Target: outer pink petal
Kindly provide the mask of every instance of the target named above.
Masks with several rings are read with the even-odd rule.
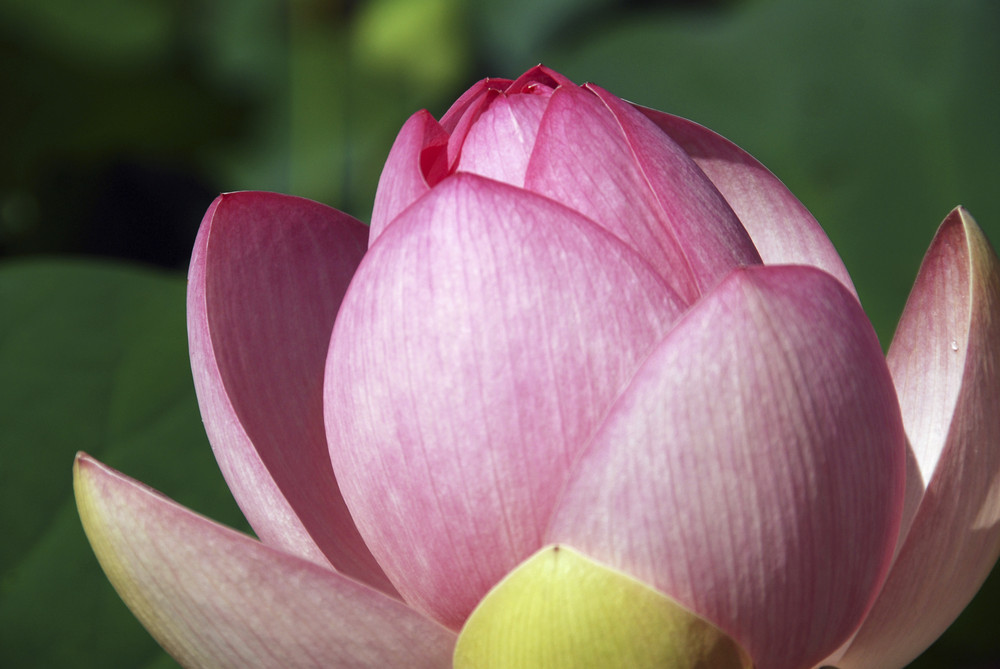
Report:
[[[363,542],[342,499],[329,459],[323,426],[322,389],[326,350],[341,298],[365,250],[366,230],[362,224],[342,213],[312,201],[275,194],[247,192],[220,196],[207,211],[197,239],[189,273],[188,330],[193,374],[202,415],[220,468],[249,522],[263,542],[325,565],[329,562],[340,571],[387,590],[392,590]]]
[[[333,336],[327,365],[326,416],[332,458],[348,503],[365,539],[407,602],[456,628],[491,586],[538,547],[562,480],[608,406],[650,348],[680,312],[680,301],[638,256],[588,220],[550,200],[498,182],[458,173],[405,212],[368,252],[348,293]]]
[[[447,173],[449,166],[447,154],[448,135],[427,111],[420,111],[411,116],[400,130],[384,165],[374,202],[370,230],[370,244],[374,241],[399,213],[424,194]]]
[[[525,188],[548,196],[588,216],[638,251],[689,304],[736,266],[760,262],[756,250],[728,205],[712,184],[683,151],[636,110],[594,86],[594,91],[564,86],[555,91],[538,132],[538,138],[525,179]]]
[[[859,625],[887,571],[900,521],[903,485],[904,434],[892,384],[875,335],[855,298],[830,275],[809,267],[778,266],[739,270],[689,312],[644,363],[585,453],[556,510],[546,540],[565,544],[649,583],[722,628],[748,651],[759,669],[792,669],[811,666],[841,644]]]
[[[854,286],[839,255],[820,226],[800,201],[766,168],[750,155],[728,140],[712,131],[688,120],[648,108],[635,106],[680,145],[717,187],[739,218],[766,264],[806,264],[821,268],[834,276],[855,293]]]
[[[884,588],[867,620],[838,667],[902,668],[932,643],[954,620],[976,593],[1000,554],[1000,315],[1000,261],[972,218],[960,207],[949,214],[927,253],[887,357],[900,398],[905,427],[920,471],[914,486],[926,490]]]
[[[132,611],[160,644],[184,666],[285,669],[315,667],[379,669],[386,667],[449,667],[455,635],[395,600],[328,569],[274,549],[183,508],[158,493],[81,453],[73,469],[77,502],[85,530],[109,579]]]

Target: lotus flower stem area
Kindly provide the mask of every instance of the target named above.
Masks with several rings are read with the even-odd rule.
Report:
[[[384,164],[369,225],[315,201],[263,191],[219,195],[204,216],[192,254],[186,300],[190,358],[202,419],[221,471],[256,537],[225,528],[81,452],[74,463],[74,495],[88,540],[113,587],[152,636],[184,667],[517,669],[530,668],[890,669],[903,667],[923,652],[966,607],[1000,556],[1000,260],[969,212],[958,206],[945,217],[926,254],[886,356],[839,256],[818,222],[775,176],[737,145],[692,121],[627,102],[596,84],[579,85],[540,64],[515,79],[485,79],[470,87],[439,120],[421,110],[404,123]]]

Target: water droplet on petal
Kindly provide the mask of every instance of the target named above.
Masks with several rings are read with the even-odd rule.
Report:
[[[957,352],[959,349],[959,345],[957,341],[958,340],[952,340],[951,343],[951,350]]]

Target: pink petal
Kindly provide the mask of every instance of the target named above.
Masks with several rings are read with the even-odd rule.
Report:
[[[712,131],[688,120],[648,108],[635,106],[686,151],[712,181],[729,203],[753,241],[765,264],[803,264],[816,266],[833,275],[852,291],[856,292],[843,262],[819,224],[795,196],[766,168],[750,155],[728,140]]]
[[[691,303],[736,266],[760,262],[755,249],[737,219],[717,190],[681,149],[638,112],[595,86],[592,91],[564,86],[554,92],[539,129],[537,141],[525,179],[525,188],[548,196],[588,216],[638,251],[687,302]]]
[[[498,96],[480,116],[466,137],[456,169],[499,180],[512,185],[522,186],[540,121],[548,103],[548,95],[515,94]]]
[[[220,196],[206,213],[196,243],[189,274],[188,325],[192,368],[201,411],[214,452],[232,492],[254,530],[265,543],[336,569],[391,592],[391,588],[357,531],[340,494],[328,454],[323,425],[322,392],[324,363],[330,334],[343,294],[365,250],[366,227],[345,214],[311,201],[276,194],[247,192]]]
[[[449,168],[447,153],[448,135],[427,111],[420,111],[410,117],[401,129],[390,151],[382,171],[373,207],[369,243],[373,243],[398,214],[420,197],[445,176]]]
[[[925,258],[887,356],[900,399],[905,427],[919,471],[915,481],[907,482],[924,493],[881,595],[839,666],[845,669],[859,667],[902,667],[928,647],[962,611],[985,580],[1000,554],[1000,320],[1000,261],[972,217],[960,207],[947,216]]]
[[[859,624],[887,570],[899,524],[903,486],[904,435],[894,390],[876,337],[854,296],[827,274],[801,265],[740,269],[686,314],[643,364],[582,457],[556,509],[545,540],[565,544],[652,585],[723,629],[748,651],[759,669],[810,667],[842,643]]]
[[[477,82],[457,99],[441,118],[441,126],[451,135],[460,121],[472,106],[478,105],[478,100],[488,91],[506,91],[513,81],[508,79],[498,78],[486,78]]]
[[[461,115],[453,119],[446,115],[442,120],[447,120],[449,125],[442,125],[450,131],[447,148],[447,163],[450,169],[456,165],[460,157],[466,137],[483,112],[488,109],[493,100],[501,94],[501,90],[491,87],[483,89],[478,95],[469,99]],[[455,109],[458,103],[451,108]],[[492,83],[499,83],[488,80]]]
[[[290,669],[312,667],[379,669],[386,667],[449,667],[456,636],[392,598],[309,561],[276,550],[183,508],[155,491],[81,453],[74,466],[74,486],[83,526],[105,572],[128,607],[164,648],[185,666]]]
[[[560,73],[539,63],[528,70],[515,80],[511,82],[505,92],[509,94],[519,93],[537,86],[553,89],[563,86],[570,87],[576,87],[575,83]]]
[[[672,233],[685,254],[687,261],[698,280],[702,292],[716,284],[735,267],[760,263],[760,257],[746,231],[726,201],[675,143],[661,132],[634,107],[594,84],[588,84],[588,88],[601,99],[618,121],[634,153],[635,158],[672,229]]]
[[[556,72],[539,64],[524,73],[515,81],[499,78],[486,78],[473,85],[453,104],[441,118],[440,124],[452,137],[449,147],[450,164],[454,164],[462,147],[469,129],[498,92],[510,95],[523,92],[538,85],[551,89],[563,85],[574,86],[573,82]]]
[[[348,503],[363,535],[405,600],[454,628],[459,626],[485,592],[515,565],[541,546],[541,535],[566,472],[608,406],[655,341],[662,336],[681,309],[680,301],[636,254],[588,220],[550,200],[495,181],[460,173],[443,182],[428,196],[406,211],[369,251],[348,293],[333,336],[327,365],[326,416],[332,458]]]

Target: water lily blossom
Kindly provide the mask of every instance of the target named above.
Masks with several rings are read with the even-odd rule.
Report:
[[[248,537],[192,512],[83,453],[74,464],[75,491],[85,531],[109,579],[141,622],[177,661],[191,667],[698,667],[778,669],[903,667],[936,639],[973,597],[1000,554],[1000,263],[972,216],[959,207],[949,214],[931,244],[886,357],[839,257],[813,216],[769,171],[731,142],[692,122],[625,102],[595,85],[580,86],[540,65],[515,80],[485,79],[466,92],[439,121],[423,110],[404,124],[383,168],[370,227],[336,210],[301,198],[261,192],[222,194],[205,214],[191,261],[188,296],[189,341],[196,391],[210,441],[227,483],[259,539]]]

